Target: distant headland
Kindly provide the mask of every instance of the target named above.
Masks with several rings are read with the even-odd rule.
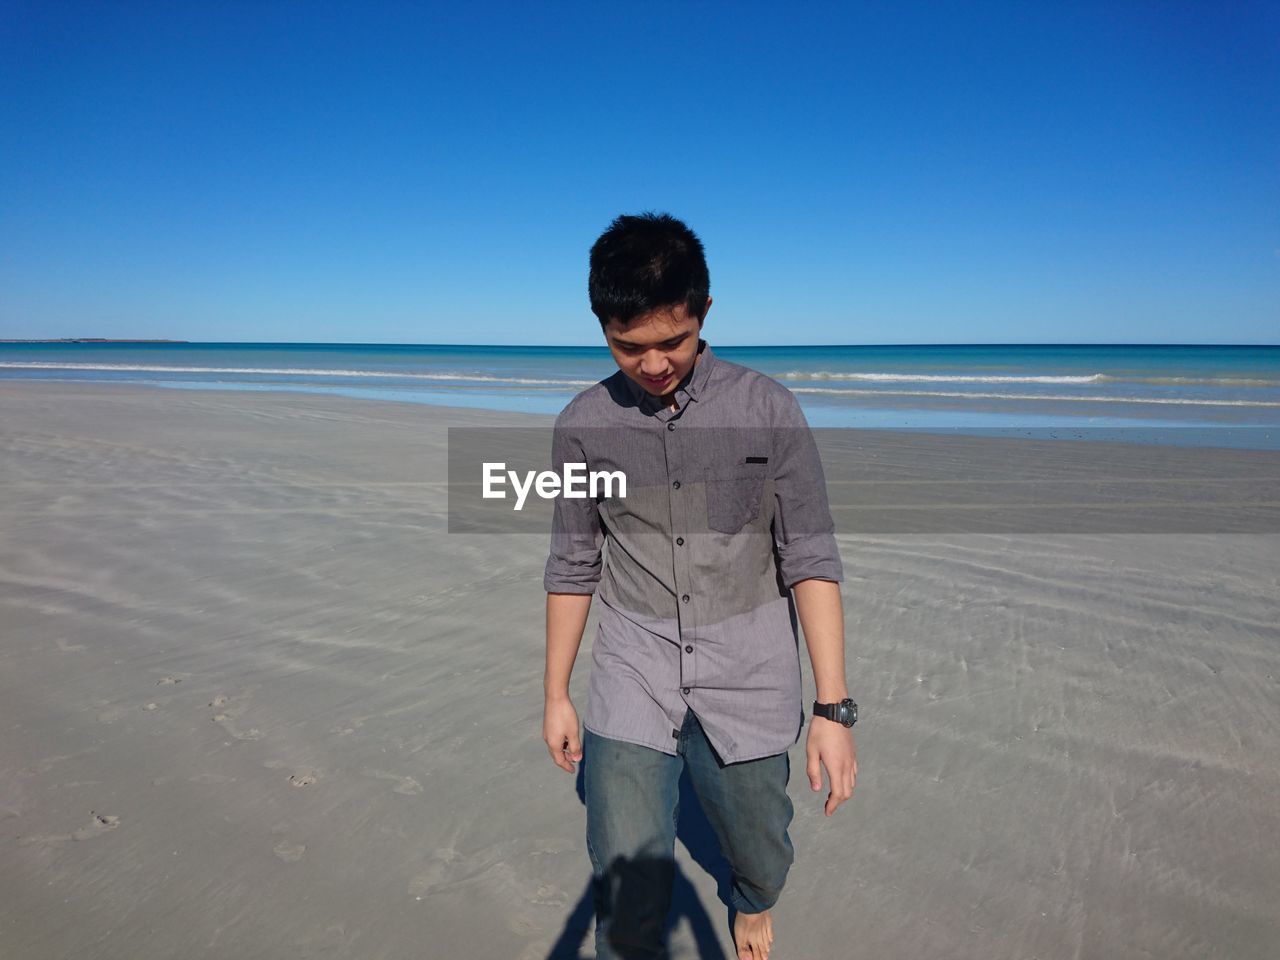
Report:
[[[186,340],[158,339],[74,338],[26,339],[8,339],[0,338],[0,343],[190,343]]]

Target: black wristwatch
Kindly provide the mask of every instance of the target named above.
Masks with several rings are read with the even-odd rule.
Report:
[[[821,717],[841,724],[846,727],[851,727],[857,722],[857,704],[851,699],[846,698],[838,703],[826,704],[815,701],[813,705],[813,713],[815,717]]]

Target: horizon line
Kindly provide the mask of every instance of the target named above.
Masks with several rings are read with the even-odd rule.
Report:
[[[170,346],[179,345],[309,346],[439,347],[481,349],[504,348],[545,349],[588,349],[608,351],[606,344],[556,343],[476,343],[322,340],[197,340],[162,338],[93,337],[51,337],[47,338],[0,338],[0,344],[65,344],[94,346],[114,344]],[[893,347],[1268,347],[1280,347],[1280,342],[1122,341],[979,341],[868,343],[758,343],[754,344],[710,343],[714,349],[777,349]]]

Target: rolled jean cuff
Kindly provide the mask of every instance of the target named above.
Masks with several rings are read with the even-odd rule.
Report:
[[[749,894],[735,879],[731,885],[730,902],[732,909],[738,913],[749,914],[759,914],[771,909],[777,902],[781,894],[781,887],[771,894]]]

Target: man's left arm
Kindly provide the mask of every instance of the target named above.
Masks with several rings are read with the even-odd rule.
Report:
[[[804,634],[814,674],[817,700],[823,703],[835,703],[848,697],[844,657],[844,618],[839,584],[828,580],[806,579],[793,585],[797,611]],[[821,769],[825,767],[830,787],[824,813],[830,817],[840,805],[853,795],[857,771],[856,746],[850,729],[837,722],[821,717],[812,717],[806,747],[806,771],[812,790],[819,791],[822,785]]]
[[[783,584],[792,590],[812,663],[819,703],[837,702],[848,696],[844,660],[844,621],[839,583],[844,577],[827,496],[824,473],[816,442],[795,396],[787,393],[777,413],[774,448],[778,456],[775,477],[776,510],[772,529]],[[806,750],[808,776],[813,790],[821,790],[821,769],[825,767],[831,785],[824,812],[829,816],[852,795],[856,773],[856,751],[850,730],[837,722],[815,716],[811,721]]]

